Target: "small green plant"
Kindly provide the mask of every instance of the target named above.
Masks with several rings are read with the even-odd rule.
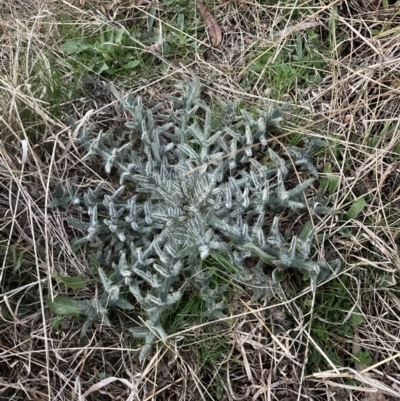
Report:
[[[354,361],[355,362],[366,366],[370,366],[372,363],[372,358],[370,354],[366,349],[365,351],[361,351],[355,354],[353,359]]]
[[[123,29],[108,28],[102,31],[97,37],[90,40],[76,39],[69,39],[64,42],[61,49],[68,55],[73,56],[90,71],[97,74],[106,73],[110,75],[115,75],[124,72],[128,74],[140,66],[141,61],[136,51],[132,49],[132,42],[127,32]]]
[[[61,49],[66,56],[66,63],[70,65],[74,72],[74,76],[101,75],[111,80],[116,79],[138,77],[142,79],[150,78],[164,71],[169,66],[164,60],[177,57],[182,58],[199,48],[194,36],[196,32],[193,27],[193,14],[190,7],[176,4],[174,0],[172,6],[167,8],[169,23],[160,22],[157,17],[158,10],[153,7],[147,13],[136,10],[138,14],[130,23],[119,24],[116,20],[115,24],[103,24],[100,29],[85,31],[84,33],[74,27],[64,28],[65,41],[61,44]]]
[[[311,334],[313,338],[324,351],[331,361],[337,366],[345,366],[348,361],[352,351],[352,344],[350,340],[354,339],[356,329],[364,323],[364,318],[354,306],[348,291],[349,281],[348,277],[344,276],[340,279],[336,279],[325,285],[323,289],[316,294],[315,302],[314,317],[311,328]],[[309,361],[309,371],[329,369],[330,366],[321,354],[315,349],[311,351]],[[366,361],[366,353],[360,353],[360,360]],[[306,301],[306,309],[310,305]]]
[[[83,207],[87,210],[90,222],[69,216],[68,222],[85,232],[85,236],[74,241],[75,246],[90,242],[99,263],[98,273],[104,288],[103,295],[90,301],[74,301],[88,318],[84,326],[83,335],[93,320],[100,319],[108,325],[107,310],[113,307],[134,309],[121,293],[126,288],[148,317],[143,324],[131,329],[132,334],[147,341],[140,357],[144,358],[154,340],[167,336],[162,324],[163,316],[188,293],[194,292],[203,302],[207,318],[216,319],[224,316],[223,287],[204,262],[208,257],[226,260],[233,276],[253,287],[255,300],[278,292],[289,268],[295,269],[311,280],[314,290],[318,281],[325,279],[338,269],[339,261],[314,260],[312,254],[315,231],[309,223],[300,236],[284,237],[279,230],[279,216],[283,213],[296,214],[305,210],[318,214],[336,213],[326,206],[326,199],[306,196],[306,192],[318,175],[311,158],[313,150],[321,144],[309,139],[304,148],[288,147],[291,160],[285,160],[268,147],[268,134],[279,132],[284,108],[273,111],[259,110],[257,118],[242,109],[238,115],[234,104],[227,104],[224,118],[216,125],[207,104],[200,98],[200,84],[197,80],[187,85],[181,98],[171,98],[173,106],[169,112],[161,112],[161,105],[145,110],[141,99],[129,96],[126,100],[114,91],[130,118],[126,124],[127,130],[115,136],[112,132],[100,132],[94,137],[89,130],[80,130],[79,142],[88,150],[84,160],[101,162],[107,174],[118,176],[120,187],[112,194],[104,193],[102,184],[82,194],[70,185],[56,188],[51,207]],[[286,182],[293,167],[292,162],[309,177],[288,190]],[[256,147],[269,153],[269,165],[262,164],[256,156]],[[248,271],[245,261],[252,256],[260,258],[258,264]],[[267,277],[263,269],[264,264],[271,268],[273,277]],[[113,273],[105,272],[104,267],[113,265]]]
[[[278,96],[285,94],[292,93],[297,87],[307,85],[319,83],[323,76],[326,63],[322,54],[316,50],[321,48],[321,44],[318,39],[318,36],[311,30],[307,30],[305,35],[297,34],[295,39],[287,42],[284,48],[280,50],[277,55],[275,48],[265,49],[260,49],[260,54],[253,57],[254,62],[250,60],[249,67],[249,81],[266,82],[269,87],[273,88],[273,95]]]

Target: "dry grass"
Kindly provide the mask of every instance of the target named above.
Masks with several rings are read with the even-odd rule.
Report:
[[[103,97],[89,98],[79,91],[80,82],[72,73],[70,61],[60,50],[63,25],[74,25],[84,36],[104,25],[128,26],[143,23],[153,7],[160,31],[167,30],[173,13],[160,1],[31,1],[6,0],[0,4],[0,178],[0,288],[0,399],[63,400],[281,400],[387,400],[400,398],[399,359],[400,355],[399,216],[400,90],[400,9],[380,0],[306,1],[283,1],[271,6],[242,0],[207,3],[226,34],[222,47],[211,49],[200,19],[196,19],[196,28],[183,33],[193,41],[193,50],[173,59],[160,51],[148,63],[165,62],[165,70],[144,79],[139,73],[132,82],[125,77],[112,83],[122,89],[142,93],[150,104],[165,97],[183,79],[199,74],[207,83],[206,94],[212,98],[239,99],[245,104],[262,106],[292,98],[296,115],[288,116],[286,136],[330,134],[334,145],[319,160],[320,171],[329,162],[340,183],[334,198],[335,207],[345,211],[362,195],[368,205],[344,234],[335,216],[314,223],[331,229],[331,239],[320,248],[321,257],[332,251],[343,259],[343,268],[336,279],[321,285],[314,295],[310,288],[286,290],[294,296],[273,304],[250,304],[247,298],[238,293],[229,319],[189,327],[169,337],[166,344],[159,344],[142,366],[136,359],[138,347],[120,328],[132,318],[119,313],[115,328],[93,327],[87,345],[79,342],[81,322],[64,319],[56,331],[55,319],[46,306],[46,297],[69,293],[55,276],[88,276],[89,263],[71,249],[70,241],[76,233],[63,222],[64,214],[49,212],[46,207],[55,183],[77,177],[79,186],[89,187],[98,179],[97,172],[81,163],[82,152],[72,143],[76,131],[70,129],[64,116],[66,112],[80,125],[97,124],[98,128],[118,127],[115,102],[106,91]],[[271,82],[266,80],[269,67],[293,40],[294,35],[305,35],[308,28],[316,32],[321,43],[330,43],[329,53],[316,48],[325,62],[319,85],[298,85],[275,100],[270,98]],[[344,296],[350,308],[335,322],[321,300],[333,282],[344,282]],[[316,334],[315,327],[333,328],[348,324],[356,311],[364,320],[349,337],[326,332],[326,344]],[[76,296],[88,299],[102,289],[94,283]],[[273,53],[261,71],[251,68],[267,53]],[[143,39],[137,38],[132,45],[144,52],[152,53]],[[353,357],[366,351],[371,359],[368,367]],[[102,77],[94,86],[109,84],[113,77]],[[61,93],[52,93],[52,87],[63,84]],[[344,366],[339,366],[334,355],[340,356]],[[60,77],[53,77],[55,67]]]

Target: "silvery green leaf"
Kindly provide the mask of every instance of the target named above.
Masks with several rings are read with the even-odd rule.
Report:
[[[277,168],[281,175],[281,181],[286,178],[286,177],[288,173],[288,168],[286,167],[286,163],[284,159],[283,159],[276,153],[270,148],[268,148],[269,156],[270,154],[270,159],[275,163]]]
[[[93,320],[89,318],[90,319],[86,319],[82,327],[80,335],[80,339],[84,338],[90,327],[93,322]]]
[[[115,306],[117,307],[124,310],[133,310],[134,308],[134,307],[131,303],[124,299],[120,298],[116,301]]]
[[[141,326],[137,327],[129,328],[129,330],[134,337],[137,338],[145,338],[151,333],[149,328],[146,326]]]
[[[116,273],[124,278],[129,277],[132,275],[131,267],[127,264],[126,257],[126,253],[124,252],[122,252],[121,256],[120,254],[118,265],[114,264],[113,265],[114,271],[116,271]]]
[[[176,303],[181,299],[182,295],[183,294],[179,291],[176,291],[176,292],[169,294],[166,299],[166,304],[168,305],[172,305]]]
[[[144,346],[143,346],[139,356],[139,361],[142,363],[150,350],[155,339],[155,336],[153,335],[146,337],[146,342]]]
[[[160,281],[158,279],[156,275],[154,275],[147,271],[144,271],[138,268],[132,268],[132,270],[135,274],[143,279],[153,288],[158,288],[162,285]]]
[[[131,282],[129,286],[129,289],[130,291],[139,303],[141,303],[144,301],[144,297],[143,297],[138,285],[137,282]]]
[[[268,265],[273,265],[273,261],[277,258],[263,251],[255,245],[251,243],[248,243],[243,245],[244,248],[248,248],[254,250],[256,253],[263,261],[265,263]]]
[[[145,299],[148,303],[158,307],[164,306],[165,304],[165,302],[161,299],[158,297],[154,296],[150,294],[147,294],[145,298]]]
[[[198,249],[200,256],[200,258],[204,260],[206,258],[207,258],[210,252],[210,249],[208,245],[201,245]]]
[[[104,288],[107,292],[111,290],[112,282],[113,281],[109,279],[104,272],[102,268],[98,268],[98,272],[99,276]]]
[[[76,218],[72,217],[67,217],[66,220],[68,222],[73,226],[79,229],[85,231],[86,229],[87,231],[90,226],[90,224],[82,221]]]
[[[315,178],[310,178],[300,183],[297,186],[291,190],[287,191],[289,199],[290,198],[298,196],[304,192],[315,180]]]
[[[102,322],[105,326],[110,327],[111,327],[111,323],[107,315],[105,313],[102,317]]]
[[[267,239],[267,242],[273,246],[280,248],[286,242],[281,234],[279,230],[279,220],[278,216],[275,216],[273,222],[271,226],[269,235]]]
[[[167,335],[163,328],[161,326],[157,325],[153,325],[148,322],[146,322],[151,332],[156,334],[161,340],[165,341],[167,337]]]

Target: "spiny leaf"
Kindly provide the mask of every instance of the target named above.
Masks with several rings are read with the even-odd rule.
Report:
[[[273,265],[273,261],[277,258],[263,251],[255,245],[251,243],[248,243],[243,246],[243,247],[253,249],[262,260],[262,261],[268,265]]]
[[[124,299],[118,299],[117,303],[116,301],[116,306],[121,309],[128,310],[133,310],[134,308],[134,307],[131,303]]]
[[[100,161],[107,172],[115,171],[116,179],[127,185],[127,194],[123,194],[123,187],[112,191],[111,184],[88,191],[82,196],[76,189],[58,194],[80,209],[74,215],[83,219],[69,218],[70,224],[85,232],[86,236],[74,244],[88,243],[87,249],[93,253],[99,265],[92,265],[103,285],[102,296],[70,305],[60,310],[87,314],[82,336],[94,320],[108,324],[107,311],[112,308],[133,309],[123,295],[129,289],[138,306],[147,315],[146,330],[133,330],[134,334],[144,338],[146,343],[140,355],[142,361],[154,340],[167,337],[161,324],[168,308],[177,303],[189,285],[193,286],[206,308],[208,318],[223,318],[224,285],[204,267],[219,251],[240,277],[244,277],[254,290],[255,298],[279,293],[279,284],[289,269],[297,269],[312,280],[312,285],[332,274],[333,268],[323,261],[315,262],[313,226],[305,227],[302,239],[290,239],[289,229],[285,238],[279,231],[278,214],[297,213],[309,205],[313,215],[329,212],[329,197],[312,198],[315,189],[310,187],[315,178],[309,178],[294,187],[288,178],[295,166],[300,166],[314,177],[318,174],[312,162],[313,143],[302,148],[290,147],[289,157],[269,150],[268,168],[257,161],[255,145],[265,149],[268,135],[279,132],[283,109],[248,112],[231,108],[227,118],[216,120],[201,95],[201,85],[198,79],[188,85],[180,98],[171,97],[172,107],[166,108],[161,104],[150,109],[145,109],[141,98],[124,97],[113,91],[122,104],[128,119],[122,134],[116,136],[112,131],[91,133],[85,127],[78,131],[78,139],[87,152],[83,159]],[[109,55],[113,53],[108,42],[116,42],[116,37],[104,35],[93,48],[97,52],[106,51]],[[250,273],[244,266],[252,252],[259,259]],[[207,18],[211,40],[220,39],[212,33],[216,26],[208,13]],[[269,278],[263,272],[263,263],[277,268]],[[265,215],[274,218],[269,234]],[[98,71],[104,61],[112,62],[103,58],[93,66]],[[109,266],[113,266],[114,272],[109,274]],[[85,217],[82,206],[89,212]]]
[[[141,326],[137,327],[129,328],[129,330],[133,336],[133,337],[138,338],[146,338],[151,332],[149,328],[145,326]]]

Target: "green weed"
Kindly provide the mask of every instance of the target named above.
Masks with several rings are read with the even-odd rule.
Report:
[[[345,276],[341,276],[341,279],[336,279],[323,287],[317,292],[315,300],[314,315],[310,333],[312,337],[326,354],[335,366],[347,366],[351,358],[351,342],[354,338],[355,333],[355,329],[364,323],[364,319],[354,307],[354,301],[348,290],[349,284],[349,279]],[[317,349],[312,349],[309,356],[308,367],[309,371],[321,371],[330,369],[331,367]],[[311,304],[311,301],[305,303],[305,312]]]
[[[129,21],[110,23],[102,21],[100,26],[90,27],[86,26],[84,30],[68,25],[63,26],[64,38],[61,48],[65,55],[65,63],[69,64],[75,77],[82,77],[88,74],[101,75],[114,82],[137,78],[141,80],[154,79],[165,71],[173,60],[189,57],[198,50],[197,42],[193,34],[195,33],[193,13],[187,2],[174,1],[165,1],[165,9],[153,7],[148,11],[144,11],[137,9]],[[159,19],[162,13],[163,19]]]
[[[252,57],[254,62],[250,60],[249,65],[249,75],[248,79],[244,81],[246,85],[252,85],[256,82],[272,89],[272,95],[278,98],[283,95],[292,94],[299,88],[320,83],[325,73],[326,60],[322,52],[326,52],[317,35],[312,30],[307,30],[305,34],[296,34],[295,38],[291,40],[287,40],[283,48],[278,50],[274,46],[267,49],[259,49]]]

